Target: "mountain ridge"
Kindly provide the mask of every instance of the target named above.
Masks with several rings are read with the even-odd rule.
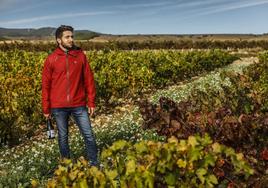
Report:
[[[104,42],[113,41],[160,41],[167,41],[188,40],[268,40],[268,33],[258,34],[235,34],[237,33],[229,34],[186,34],[106,34],[89,30],[84,29],[82,30],[75,30],[75,39],[80,40],[91,40]],[[55,40],[55,35],[56,27],[42,27],[37,29],[31,28],[6,28],[0,27],[0,41],[17,40]]]
[[[52,27],[42,27],[37,29],[31,28],[6,28],[0,27],[0,38],[5,39],[45,39],[54,38],[55,36],[55,34],[56,28]],[[75,32],[76,38],[81,39],[90,39],[100,35],[100,33],[88,30],[75,30]]]

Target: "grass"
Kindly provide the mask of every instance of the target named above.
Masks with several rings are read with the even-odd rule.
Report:
[[[30,140],[26,143],[10,149],[5,148],[0,151],[0,173],[0,187],[25,187],[29,186],[32,179],[38,179],[44,186],[48,178],[52,176],[55,169],[59,163],[60,158],[57,139],[49,140],[46,137],[46,132],[41,133],[43,134]],[[96,135],[97,144],[100,151],[104,148],[110,145],[117,140],[122,139],[134,142],[142,140],[164,140],[164,137],[160,137],[153,131],[145,131],[141,129],[140,124],[142,120],[137,107],[130,106],[123,108],[120,112],[104,117],[103,115],[92,120],[93,129]],[[72,158],[76,159],[83,155],[84,157],[84,143],[81,135],[77,127],[78,126],[71,125],[69,140],[70,146],[72,153]]]
[[[205,92],[206,88],[212,90],[222,90],[221,85],[224,85],[229,86],[230,82],[228,78],[222,78],[220,77],[220,73],[224,71],[231,71],[241,73],[243,69],[252,63],[253,62],[249,61],[245,63],[234,63],[227,66],[223,68],[220,68],[205,75],[191,80],[186,83],[179,85],[175,85],[163,90],[159,90],[152,95],[149,99],[152,102],[156,104],[159,101],[160,97],[166,97],[171,99],[177,102],[179,102],[183,100],[186,100],[188,96],[192,93],[193,90],[200,90]]]

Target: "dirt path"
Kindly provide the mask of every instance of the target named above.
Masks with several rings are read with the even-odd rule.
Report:
[[[248,65],[256,63],[259,63],[259,59],[256,57],[248,57],[246,58],[242,58],[239,60],[234,61],[233,64],[239,64]]]

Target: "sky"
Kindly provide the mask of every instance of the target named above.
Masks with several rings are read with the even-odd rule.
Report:
[[[61,25],[72,25],[76,30],[81,29],[85,29],[107,34],[227,34],[259,34],[268,33],[268,25],[267,21],[268,15],[268,0],[0,0],[0,27],[9,28],[28,28],[57,27]]]

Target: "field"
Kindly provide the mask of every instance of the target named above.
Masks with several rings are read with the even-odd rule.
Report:
[[[72,152],[72,160],[60,161],[57,139],[47,140],[45,122],[41,109],[41,72],[44,60],[48,54],[48,47],[42,43],[41,48],[33,50],[36,44],[22,43],[22,49],[18,48],[19,44],[12,43],[1,47],[0,58],[0,139],[1,143],[0,154],[0,187],[162,187],[265,187],[268,183],[268,84],[268,53],[263,47],[238,49],[228,48],[218,49],[214,48],[204,49],[162,49],[124,50],[107,48],[100,50],[89,50],[85,52],[94,73],[97,90],[97,103],[96,116],[91,119],[97,142],[101,164],[100,168],[90,167],[84,157],[84,142],[74,121],[70,119],[70,144]]]

